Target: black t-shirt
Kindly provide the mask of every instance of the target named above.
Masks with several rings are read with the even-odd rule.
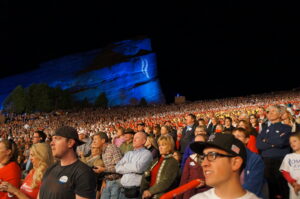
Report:
[[[95,198],[96,190],[96,180],[92,169],[80,161],[78,159],[76,162],[70,165],[66,166],[61,166],[59,162],[50,167],[45,173],[42,182],[40,189],[39,198],[44,199],[70,199],[75,198],[77,194],[82,197],[91,198]]]

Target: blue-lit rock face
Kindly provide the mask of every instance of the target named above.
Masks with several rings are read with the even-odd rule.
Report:
[[[105,92],[111,106],[132,104],[133,101],[140,101],[141,98],[145,98],[148,103],[165,103],[164,98],[157,76],[156,55],[152,52],[150,39],[144,39],[140,40],[128,40],[116,43],[104,49],[100,49],[78,54],[68,56],[41,64],[40,68],[34,71],[14,76],[0,80],[0,100],[1,104],[7,95],[18,85],[26,87],[34,83],[46,83],[53,87],[59,86],[64,89],[69,89],[77,99],[81,99],[87,98],[90,102],[94,102],[97,96],[103,92]]]

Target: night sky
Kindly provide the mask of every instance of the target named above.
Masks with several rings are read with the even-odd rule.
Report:
[[[232,1],[193,1],[167,2],[143,1],[137,2],[119,1],[110,1],[105,3],[88,1],[21,1],[4,0],[0,8],[1,29],[0,33],[1,51],[0,59],[1,71],[0,78],[10,75],[35,69],[39,63],[74,53],[87,51],[104,47],[109,43],[143,36],[147,36],[152,39],[153,51],[157,53],[158,72],[163,91],[168,102],[171,102],[177,93],[184,95],[190,100],[219,98],[252,94],[296,88],[300,87],[299,74],[300,54],[299,50],[300,26],[298,7],[287,2],[274,1],[263,4],[255,1],[239,3]]]

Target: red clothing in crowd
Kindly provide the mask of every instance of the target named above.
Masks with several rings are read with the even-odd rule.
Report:
[[[21,170],[17,163],[15,162],[11,162],[1,168],[0,169],[0,180],[9,182],[9,183],[18,188],[19,188],[20,184],[21,176]],[[14,197],[8,193],[6,192],[0,192],[0,199],[16,199],[16,197]]]
[[[247,148],[251,151],[257,154],[258,154],[258,150],[256,146],[256,137],[254,135],[250,135],[249,142],[248,140]]]
[[[195,179],[199,179],[205,182],[205,178],[203,172],[202,165],[201,167],[200,162],[197,162],[196,154],[192,154],[186,161],[184,167],[181,178],[180,185],[181,186]],[[177,199],[188,199],[194,195],[205,191],[211,188],[205,184],[201,186],[187,191],[180,195],[175,198]]]
[[[21,192],[22,192],[30,198],[32,199],[36,199],[40,188],[41,182],[38,183],[37,188],[36,186],[33,190],[31,187],[33,177],[34,173],[34,172],[32,169],[26,177],[21,187],[20,188]]]
[[[161,157],[160,158],[158,162],[153,168],[151,171],[151,176],[150,187],[151,187],[155,184],[158,172],[161,165],[164,159],[165,158]]]

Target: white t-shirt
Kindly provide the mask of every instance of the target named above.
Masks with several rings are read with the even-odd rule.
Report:
[[[283,160],[279,170],[281,171],[283,170],[289,172],[291,177],[296,180],[299,185],[300,183],[300,154],[292,153],[290,153],[285,156]]]
[[[191,199],[222,199],[216,195],[215,192],[215,188],[212,188],[207,191],[197,194],[190,198]],[[256,195],[246,190],[247,191],[245,195],[241,197],[237,198],[234,199],[259,199]]]

